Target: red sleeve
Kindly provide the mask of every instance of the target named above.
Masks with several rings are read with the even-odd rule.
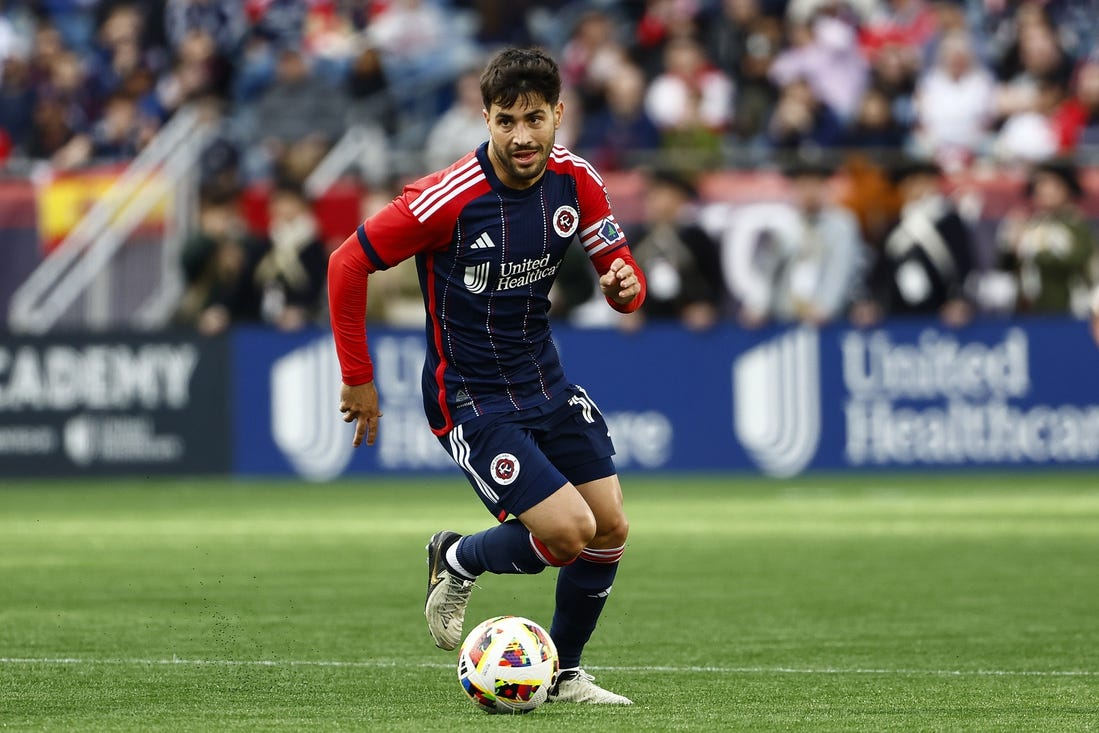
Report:
[[[423,191],[423,187],[419,181],[405,189],[404,193],[366,221],[331,254],[328,271],[330,317],[333,334],[344,383],[352,386],[372,381],[374,374],[367,343],[366,324],[368,277],[370,273],[386,269],[420,252],[445,245],[449,240],[449,231],[444,231],[447,216],[435,216],[422,222],[412,214],[408,203]]]
[[[365,325],[368,275],[376,270],[364,254],[356,235],[351,235],[330,257],[328,272],[330,319],[342,375],[342,382],[352,386],[373,381],[373,365],[368,351]]]
[[[636,311],[644,300],[647,288],[644,274],[632,256],[626,238],[611,209],[609,195],[602,180],[588,162],[570,153],[574,169],[580,213],[579,235],[581,243],[599,275],[605,274],[615,259],[620,258],[633,268],[639,280],[640,290],[633,300],[623,306],[607,297],[608,304],[617,311],[625,313]]]

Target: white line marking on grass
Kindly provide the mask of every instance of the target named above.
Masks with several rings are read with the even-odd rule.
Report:
[[[991,669],[957,670],[865,668],[831,668],[704,666],[590,666],[592,671],[625,672],[752,674],[830,675],[898,675],[960,677],[1099,677],[1099,671],[1089,670],[1001,670]],[[14,658],[0,657],[0,665],[59,665],[165,666],[264,667],[394,668],[398,666],[416,668],[450,668],[454,664],[439,662],[412,662],[392,660],[247,660],[165,658],[167,659],[57,657],[51,658]]]

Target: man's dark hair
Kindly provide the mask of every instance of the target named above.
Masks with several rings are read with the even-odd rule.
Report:
[[[494,104],[507,108],[515,104],[518,99],[522,98],[529,103],[537,101],[539,97],[552,105],[556,105],[560,98],[561,80],[557,63],[540,49],[507,48],[497,53],[491,60],[480,77],[480,86],[485,109]]]

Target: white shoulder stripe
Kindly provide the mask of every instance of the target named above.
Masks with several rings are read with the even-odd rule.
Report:
[[[410,205],[410,209],[415,214],[432,204],[439,197],[444,195],[455,185],[476,171],[480,173],[480,167],[477,159],[473,158],[466,164],[450,172],[439,182],[425,189]]]
[[[439,209],[458,196],[462,192],[483,181],[487,180],[483,172],[478,171],[478,174],[461,184],[451,189],[428,209],[420,213],[416,213],[416,219],[422,223],[426,220]]]
[[[434,184],[426,188],[420,195],[421,199],[432,195],[445,188],[449,185],[456,179],[468,173],[471,168],[475,167],[478,163],[477,158],[471,160],[449,172],[444,177]]]
[[[555,146],[551,155],[556,162],[563,163],[570,163],[575,166],[586,170],[593,179],[601,186],[605,186],[603,180],[591,165],[584,159],[572,153],[565,148],[559,146]]]

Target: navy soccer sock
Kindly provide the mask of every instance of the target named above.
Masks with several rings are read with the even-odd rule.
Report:
[[[579,667],[582,651],[592,634],[608,597],[624,550],[624,546],[610,549],[585,549],[574,563],[561,568],[556,585],[556,607],[550,631],[550,635],[558,650],[561,670]]]
[[[535,574],[541,572],[548,565],[561,565],[519,520],[513,519],[475,534],[465,536],[448,549],[446,556],[447,565],[459,575],[472,579],[485,572],[500,574]]]

